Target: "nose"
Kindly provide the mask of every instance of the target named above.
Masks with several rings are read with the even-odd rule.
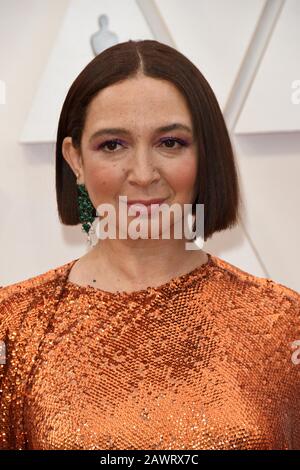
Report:
[[[131,158],[127,168],[128,180],[131,184],[136,184],[142,186],[148,186],[152,183],[159,180],[160,178],[159,168],[158,168],[153,155],[150,150],[140,149],[132,155],[132,158]]]

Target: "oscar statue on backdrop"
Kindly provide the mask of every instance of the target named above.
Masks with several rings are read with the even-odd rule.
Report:
[[[108,26],[109,20],[107,15],[103,14],[98,17],[99,30],[91,36],[91,45],[94,55],[96,56],[106,49],[118,43],[118,36],[114,33],[108,30]]]

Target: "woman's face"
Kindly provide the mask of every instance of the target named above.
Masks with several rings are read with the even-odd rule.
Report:
[[[139,75],[138,77],[125,80],[101,90],[91,103],[88,109],[81,145],[81,156],[72,146],[70,137],[65,138],[63,145],[63,154],[75,173],[80,173],[79,182],[85,184],[91,200],[96,209],[102,203],[112,204],[118,214],[119,196],[127,196],[127,200],[165,199],[165,203],[169,205],[176,203],[183,207],[183,204],[192,203],[197,193],[197,157],[195,137],[193,133],[191,116],[184,98],[171,82]],[[158,130],[166,126],[170,126],[170,130]]]

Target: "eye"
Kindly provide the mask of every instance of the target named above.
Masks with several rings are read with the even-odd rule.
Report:
[[[165,144],[167,149],[174,150],[178,149],[178,147],[174,146],[175,143],[179,144],[179,148],[180,148],[188,146],[188,142],[184,140],[177,138],[169,137],[160,140],[161,144]],[[116,146],[119,145],[123,146],[123,142],[121,140],[117,139],[111,139],[113,140],[108,140],[104,142],[97,147],[97,150],[103,150],[108,153],[113,153],[117,150]],[[105,149],[107,148],[108,150]]]
[[[178,148],[185,147],[189,144],[187,142],[181,139],[177,138],[168,137],[168,138],[161,139],[161,143],[164,144],[169,144],[165,146],[170,149],[175,149],[177,148],[172,144],[177,143],[181,146]]]
[[[108,151],[108,153],[114,153],[115,147],[113,146],[118,145],[123,145],[122,141],[121,141],[117,139],[112,139],[114,140],[110,140],[106,141],[98,146],[96,150],[105,149],[106,146],[108,146],[110,147]],[[107,151],[106,149],[105,151]],[[112,147],[114,148],[111,148]]]

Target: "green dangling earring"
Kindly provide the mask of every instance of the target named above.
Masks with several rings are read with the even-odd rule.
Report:
[[[79,184],[77,182],[78,205],[79,219],[82,225],[82,231],[88,234],[87,240],[90,245],[91,243],[90,230],[96,216],[96,210],[93,205],[89,197],[88,193],[84,184]],[[80,175],[77,175],[77,179],[78,177]]]

